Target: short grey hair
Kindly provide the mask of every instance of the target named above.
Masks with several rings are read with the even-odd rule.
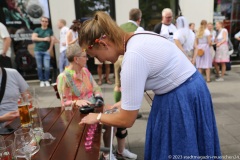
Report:
[[[169,13],[173,14],[172,10],[170,8],[166,8],[162,10],[162,16],[164,16],[168,13]]]
[[[68,45],[66,53],[66,56],[69,62],[73,62],[75,56],[79,55],[79,53],[82,54],[82,50],[80,46],[78,45],[80,44],[75,43],[73,44]]]
[[[58,19],[60,20],[58,21],[64,25],[66,25],[66,20],[62,19]]]

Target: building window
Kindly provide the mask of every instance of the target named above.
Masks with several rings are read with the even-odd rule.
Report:
[[[102,11],[107,12],[114,20],[115,18],[115,0],[75,0],[75,6],[76,18],[81,20],[82,22],[90,18],[92,18],[93,14],[97,11]],[[97,74],[97,65],[94,64],[94,58],[89,58],[88,62],[87,63],[88,68],[92,74]],[[111,74],[113,71],[113,66],[111,63]],[[105,70],[104,64],[103,66],[103,70]],[[105,73],[105,72],[106,71],[102,72]]]
[[[231,38],[231,40],[234,46],[234,50],[235,54],[240,54],[238,50],[239,43],[240,42],[233,38],[235,34],[240,31],[240,1],[238,0],[214,0],[214,23],[218,22],[216,21],[221,21],[224,23],[224,27],[228,30],[229,34],[229,38]]]
[[[114,20],[115,18],[115,4],[114,0],[80,0],[75,0],[75,7],[76,15],[77,19],[85,20],[91,17],[97,11],[104,11],[108,13]]]

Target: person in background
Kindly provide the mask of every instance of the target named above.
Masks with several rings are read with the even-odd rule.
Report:
[[[11,56],[11,52],[10,48],[11,44],[11,40],[10,36],[6,27],[3,23],[0,22],[0,66],[5,67],[12,68],[11,60],[9,64],[9,61],[5,61],[5,58],[3,57],[9,57],[8,60]]]
[[[173,16],[172,10],[169,8],[165,8],[164,10],[163,8],[162,15],[162,19],[161,23],[157,24],[154,28],[154,32],[161,35],[162,36],[166,37],[168,40],[174,43],[173,34],[174,36],[174,34],[177,30],[177,28],[172,24]]]
[[[60,47],[59,65],[59,69],[60,73],[63,72],[64,68],[69,64],[68,60],[66,56],[66,48],[67,50],[66,43],[66,35],[69,29],[66,25],[66,21],[63,19],[61,19],[59,20],[57,25],[60,30],[60,37],[58,41],[56,38],[57,43],[59,43]]]
[[[105,61],[101,62],[96,58],[94,58],[94,62],[96,66],[97,65],[98,81],[98,85],[102,85],[103,81],[104,78],[104,82],[105,82],[110,85],[112,84],[112,83],[109,78],[110,70],[110,66],[111,62],[109,61]],[[103,79],[103,76],[103,64],[105,64],[105,75]]]
[[[137,8],[134,8],[130,10],[129,14],[129,18],[128,22],[121,25],[120,24],[120,28],[124,30],[126,32],[133,32],[144,31],[144,30],[140,25],[142,14],[141,10]],[[117,132],[116,134],[118,145],[117,152],[116,150],[117,157],[127,157],[133,159],[137,159],[137,155],[125,149],[125,141],[127,134],[127,129],[125,128],[117,128]],[[115,103],[119,102],[121,99],[121,87],[120,76],[121,68],[123,57],[123,55],[121,55],[117,58],[119,59],[114,63],[115,81],[114,96]],[[141,118],[143,116],[139,113],[137,118]]]
[[[169,159],[169,155],[194,156],[221,156],[220,146],[215,118],[211,96],[205,81],[201,75],[177,46],[159,35],[144,31],[142,34],[126,33],[114,22],[108,14],[99,11],[95,13],[93,18],[84,22],[80,32],[80,46],[86,50],[87,54],[93,57],[97,57],[103,61],[107,60],[113,63],[117,61],[119,55],[124,55],[121,73],[121,86],[122,96],[121,101],[112,106],[117,107],[120,111],[112,114],[91,113],[84,117],[79,124],[96,124],[101,122],[103,124],[118,127],[130,127],[134,124],[144,96],[144,90],[152,90],[155,94],[149,115],[146,133],[146,137],[144,159],[149,160],[165,160]]]
[[[211,34],[209,30],[207,28],[207,22],[206,20],[202,20],[200,24],[200,26],[196,34],[196,36],[195,45],[197,46],[196,50],[201,49],[205,52],[204,53],[202,56],[198,56],[196,51],[193,59],[194,63],[193,61],[194,64],[196,59],[196,67],[201,74],[202,74],[203,71],[202,70],[204,69],[206,73],[206,80],[209,84],[210,80],[211,82],[210,77],[210,70],[212,67],[212,56],[210,51],[211,41]]]
[[[66,55],[69,61],[69,66],[66,67],[64,71],[58,75],[57,82],[57,86],[63,108],[64,108],[63,97],[63,95],[67,95],[70,91],[72,96],[72,100],[70,103],[74,104],[75,107],[80,107],[95,103],[97,99],[102,99],[102,93],[101,89],[96,83],[92,75],[87,68],[85,68],[88,58],[86,54],[87,53],[83,51],[78,44],[74,43],[75,44],[70,44],[67,48]],[[103,133],[104,146],[109,148],[110,146],[111,127],[107,126],[105,126],[106,131]],[[111,155],[112,159],[112,160],[116,160],[116,159],[112,153],[109,156],[109,152],[105,152],[104,154],[103,152],[103,157],[108,160]]]
[[[228,44],[228,33],[227,29],[223,28],[223,22],[219,21],[220,22],[216,22],[216,28],[218,33],[215,40],[216,46],[216,53],[214,59],[214,64],[216,72],[216,77],[217,77],[216,81],[219,82],[224,81],[224,77],[226,69],[226,62],[229,62],[230,60],[230,58],[228,52],[229,51]],[[221,64],[221,75],[220,77],[219,70],[219,65],[217,64]]]
[[[176,22],[177,30],[174,34],[174,39],[175,43],[178,47],[186,56],[192,62],[193,54],[192,50],[194,49],[194,45],[195,35],[192,31],[192,30],[189,29],[189,25],[185,17],[181,16],[177,18]]]
[[[195,29],[195,23],[189,23],[189,29],[193,31],[195,33],[196,32]]]
[[[78,38],[79,40],[78,33],[81,26],[81,23],[77,20],[75,20],[71,23],[73,23],[70,27],[70,28],[67,33],[66,36],[66,46],[71,45],[69,44],[74,44],[74,43],[78,44]]]
[[[211,37],[211,42],[210,51],[212,56],[212,60],[214,60],[215,54],[215,50],[213,46],[215,45],[216,31],[215,31],[212,23],[210,21],[207,25],[207,29],[210,31]]]
[[[240,41],[240,31],[234,35],[234,38],[239,41]]]
[[[0,104],[0,128],[3,127],[19,116],[18,107],[18,101],[17,101],[20,95],[24,96],[22,95],[29,93],[28,90],[29,86],[17,70],[9,68],[1,68],[0,66],[0,84],[2,87],[2,83],[3,71],[5,69],[7,77],[6,85],[4,94],[2,100]]]
[[[49,19],[46,17],[42,17],[41,20],[41,27],[35,29],[32,35],[32,39],[35,43],[35,45],[34,52],[37,65],[37,68],[38,76],[40,80],[40,87],[49,86],[50,86],[49,80],[50,72],[50,60],[51,58],[50,53],[52,50],[54,43],[53,30],[48,27],[49,23]],[[44,65],[44,69],[43,71],[43,67]]]
[[[234,37],[238,42],[239,40],[238,47],[238,51],[240,54],[240,31],[234,35]]]

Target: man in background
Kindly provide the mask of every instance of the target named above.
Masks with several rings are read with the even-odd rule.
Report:
[[[11,57],[10,59],[11,55],[11,51],[10,49],[11,43],[11,39],[7,29],[5,25],[0,22],[0,66],[10,68],[12,68]]]
[[[67,50],[66,43],[66,36],[69,29],[66,25],[66,21],[63,19],[61,19],[59,20],[57,25],[60,30],[60,36],[59,40],[57,39],[56,38],[56,42],[59,43],[60,49],[59,64],[59,69],[60,73],[64,71],[65,65],[66,67],[69,63],[68,60],[66,56],[66,48]]]
[[[173,35],[176,30],[177,30],[175,25],[172,24],[173,14],[171,9],[169,8],[165,8],[164,10],[163,8],[162,15],[162,19],[161,23],[157,24],[154,28],[154,32],[161,35],[162,36],[166,37],[168,40],[174,43]]]
[[[32,39],[35,43],[34,53],[35,55],[37,65],[37,69],[38,75],[40,82],[40,87],[49,86],[50,86],[49,80],[50,72],[50,62],[51,56],[50,58],[50,53],[53,47],[54,42],[53,33],[52,29],[48,28],[49,20],[47,17],[42,17],[41,20],[41,27],[35,29],[32,35]],[[42,65],[43,67],[44,65],[44,71],[43,69]]]
[[[127,32],[143,31],[145,30],[141,27],[140,26],[142,14],[141,10],[137,8],[134,8],[130,10],[129,15],[129,21],[119,26],[123,29],[123,30]],[[125,149],[125,139],[128,133],[126,129],[127,128],[117,128],[117,132],[116,134],[118,145],[116,153],[117,159],[126,157],[132,159],[137,159],[137,155]],[[115,102],[119,102],[121,99],[121,87],[120,76],[121,66],[123,58],[123,56],[119,56],[118,60],[116,61],[114,65],[115,79],[114,98]],[[142,116],[139,112],[138,117],[139,118],[143,117]]]

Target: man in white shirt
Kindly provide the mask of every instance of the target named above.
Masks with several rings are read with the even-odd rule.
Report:
[[[60,19],[58,22],[58,27],[60,30],[60,37],[58,41],[57,42],[59,43],[60,49],[59,64],[59,69],[60,73],[64,71],[65,65],[66,67],[69,63],[68,60],[66,56],[66,48],[67,50],[66,43],[66,35],[69,29],[66,25],[66,21],[64,19]]]
[[[240,31],[234,35],[234,38],[238,40],[239,42],[240,40]]]
[[[161,35],[162,36],[166,37],[168,40],[174,43],[173,35],[176,30],[177,30],[175,26],[175,25],[172,24],[173,14],[171,9],[169,8],[165,8],[164,10],[163,8],[162,15],[162,19],[161,23],[157,24],[154,28],[154,32]]]
[[[0,22],[0,51],[1,61],[0,63],[5,67],[10,67],[13,65],[9,64],[9,60],[8,62],[3,62],[7,59],[3,57],[7,57],[5,56],[10,57],[11,57],[11,52],[10,47],[11,43],[11,39],[7,29],[5,25]],[[11,61],[10,62],[11,64]]]

